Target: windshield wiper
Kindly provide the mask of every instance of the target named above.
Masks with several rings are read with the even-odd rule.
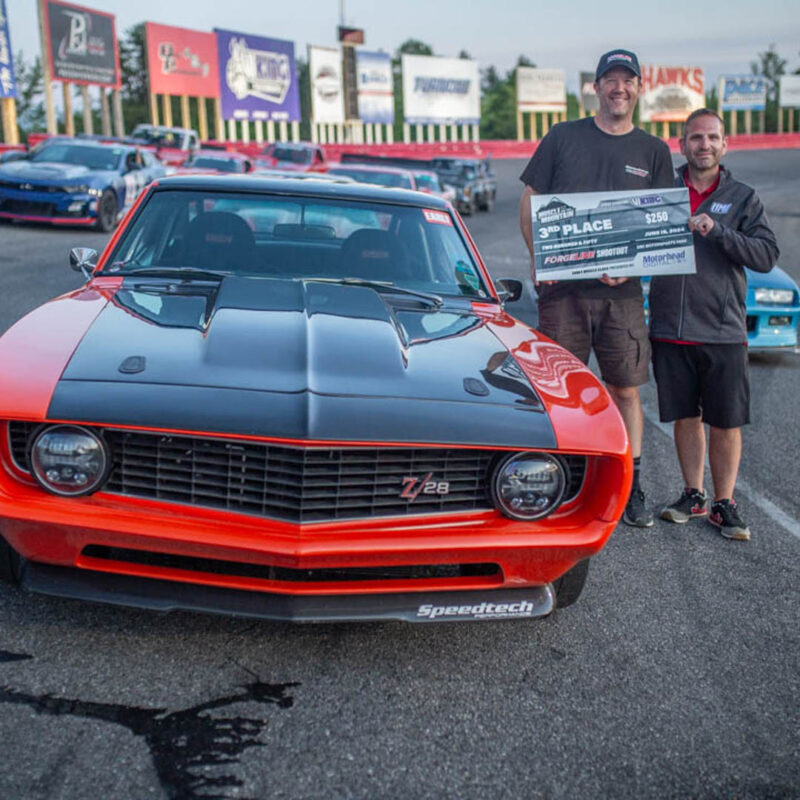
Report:
[[[114,269],[118,265],[114,263],[109,269],[104,270],[102,274],[130,276],[153,276],[199,278],[205,278],[220,279],[234,274],[228,271],[202,269],[193,267],[175,266],[136,268],[127,269],[123,267]]]
[[[370,288],[380,293],[394,293],[417,298],[425,301],[433,305],[438,308],[444,303],[443,298],[437,294],[424,292],[400,287],[390,283],[381,282],[358,278],[332,278],[310,277],[302,279],[305,281],[322,282],[343,285],[350,285]]]

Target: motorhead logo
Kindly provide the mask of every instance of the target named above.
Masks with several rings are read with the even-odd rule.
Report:
[[[291,67],[288,55],[284,53],[251,49],[244,38],[232,38],[229,46],[230,56],[226,66],[226,82],[228,87],[238,100],[242,100],[248,96],[258,97],[273,103],[282,104],[291,85]]]
[[[58,55],[61,60],[70,57],[84,57],[88,55],[102,57],[106,55],[106,46],[104,41],[101,37],[91,36],[92,20],[89,14],[64,9],[63,13],[69,17],[69,24],[67,32],[59,44]]]

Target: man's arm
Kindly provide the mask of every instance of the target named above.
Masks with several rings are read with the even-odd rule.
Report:
[[[528,185],[525,185],[520,200],[519,211],[520,229],[531,258],[532,266],[534,257],[531,211],[530,200],[531,196],[538,193]]]
[[[690,228],[697,231],[721,248],[732,261],[758,272],[769,272],[777,261],[779,254],[776,238],[769,224],[763,205],[754,191],[745,203],[745,211],[738,229],[723,225],[705,214],[698,215],[690,220]]]

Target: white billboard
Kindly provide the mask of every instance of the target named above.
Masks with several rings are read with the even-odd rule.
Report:
[[[391,56],[385,53],[358,50],[356,54],[358,107],[359,117],[365,123],[393,124],[394,120],[394,104]]]
[[[566,87],[566,75],[564,70],[558,69],[544,69],[531,67],[517,66],[516,74],[517,109],[522,112],[565,112],[567,108]]]
[[[702,68],[691,66],[642,65],[642,93],[639,103],[640,122],[683,122],[693,111],[705,107],[704,76]]]
[[[800,107],[800,75],[782,75],[780,78],[780,99],[779,106],[787,108],[795,108]]]
[[[458,59],[429,56],[404,55],[402,57],[402,75],[405,122],[411,124],[478,124],[480,120],[480,88],[478,62],[466,59]]]
[[[309,65],[311,88],[311,113],[312,121],[316,123],[325,123],[340,124],[345,122],[342,76],[342,58],[339,48],[326,48],[314,46],[309,46]]]

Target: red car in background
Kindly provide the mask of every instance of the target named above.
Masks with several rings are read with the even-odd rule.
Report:
[[[256,159],[256,165],[259,169],[270,168],[303,172],[325,172],[329,168],[323,149],[318,145],[305,142],[279,142],[266,145]]]
[[[385,187],[415,190],[419,188],[414,174],[409,170],[396,167],[355,164],[348,164],[332,163],[328,170],[329,174],[348,177],[357,182]]]
[[[199,150],[192,154],[188,160],[179,166],[169,168],[169,174],[245,174],[253,171],[253,165],[251,159],[241,153],[215,149]]]

